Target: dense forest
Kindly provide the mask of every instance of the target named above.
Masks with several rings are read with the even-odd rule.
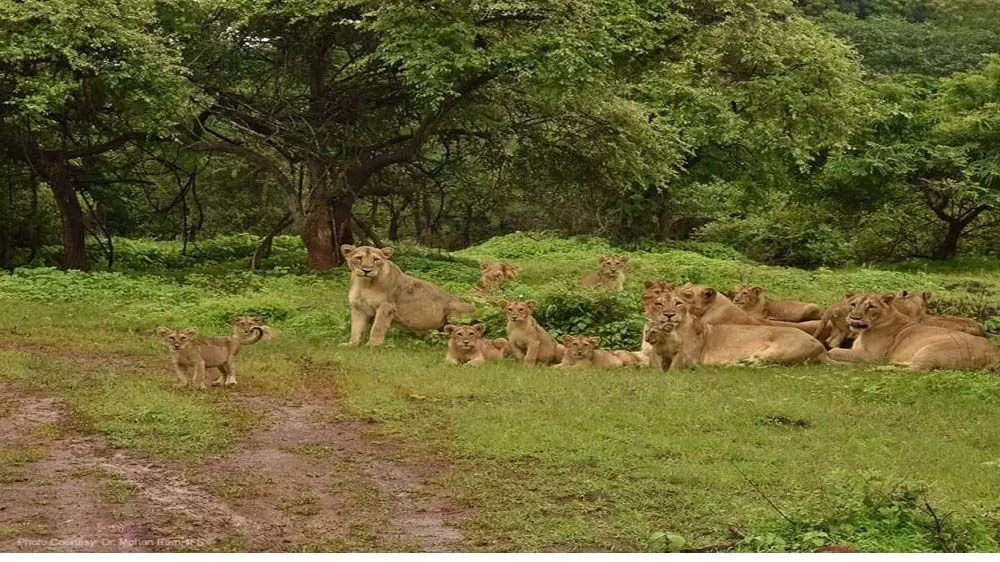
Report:
[[[300,235],[312,270],[335,268],[342,243],[408,241],[452,250],[519,229],[602,235],[622,247],[689,239],[727,244],[762,262],[810,267],[928,257],[1000,254],[1000,6],[995,0],[585,0],[489,1],[429,0],[0,0],[0,266],[54,265],[76,269],[113,267],[116,238],[178,239],[194,250],[204,238],[247,231],[259,237],[262,253],[276,234]]]

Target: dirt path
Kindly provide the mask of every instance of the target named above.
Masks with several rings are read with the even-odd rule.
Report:
[[[439,482],[450,468],[439,462],[404,454],[399,446],[377,440],[369,424],[348,419],[336,398],[311,397],[308,402],[283,402],[271,396],[233,393],[235,400],[266,415],[267,422],[233,453],[190,463],[145,458],[109,447],[102,438],[76,429],[58,398],[30,393],[0,382],[0,461],[10,465],[0,471],[0,551],[115,551],[241,550],[260,551],[447,551],[461,548],[461,537],[454,525],[462,515]],[[62,354],[60,358],[76,362],[93,361],[94,356]],[[35,347],[31,353],[52,351]]]

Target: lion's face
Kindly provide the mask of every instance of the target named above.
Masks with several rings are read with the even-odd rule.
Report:
[[[389,247],[379,249],[369,246],[363,246],[357,247],[350,245],[342,245],[341,252],[353,274],[359,277],[367,279],[374,279],[381,273],[389,262],[393,253],[393,249]]]
[[[475,348],[484,334],[485,328],[485,324],[477,324],[473,325],[465,325],[461,326],[451,325],[446,325],[444,328],[445,334],[449,336],[451,344],[457,348],[463,350],[471,350]]]
[[[849,300],[850,311],[848,317],[848,324],[852,330],[865,331],[875,325],[890,312],[895,295],[890,293],[882,294],[867,294],[857,295]]]
[[[252,328],[259,326],[263,323],[263,318],[259,316],[233,316],[231,319],[232,324],[236,333],[244,336],[248,336],[252,335]]]
[[[503,274],[506,279],[512,280],[516,279],[521,271],[521,269],[519,266],[511,264],[501,264]]]
[[[507,314],[508,320],[512,320],[519,321],[524,320],[532,316],[537,303],[534,301],[501,301],[498,306]]]
[[[675,329],[676,325],[677,324],[665,322],[657,322],[648,327],[645,334],[644,339],[648,344],[656,345],[665,341]]]
[[[195,337],[198,331],[197,328],[191,328],[176,330],[161,327],[156,330],[157,334],[163,337],[164,341],[169,350],[180,351],[190,346],[193,341],[195,341]]]
[[[898,311],[911,318],[917,318],[927,313],[927,304],[932,294],[928,292],[918,293],[903,290],[898,298],[895,299],[893,305]]]
[[[735,293],[733,300],[734,303],[741,308],[751,308],[759,302],[763,289],[757,286],[749,287],[750,286],[745,286],[738,289]]]
[[[502,264],[493,264],[483,263],[481,266],[481,284],[484,286],[498,285],[502,280],[508,278],[505,271],[505,266]]]
[[[629,259],[628,256],[605,256],[598,259],[601,275],[607,278],[613,278],[617,277],[624,272],[627,263]]]
[[[710,307],[715,303],[718,294],[716,290],[710,287],[688,284],[678,292],[678,296],[682,299],[684,304],[687,305],[687,311],[697,316],[701,315]]]
[[[595,337],[577,336],[564,336],[563,343],[567,352],[575,360],[587,360],[592,358],[599,342],[599,338]]]

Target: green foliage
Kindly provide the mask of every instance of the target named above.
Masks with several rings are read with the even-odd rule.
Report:
[[[553,232],[518,232],[495,237],[472,248],[456,252],[456,255],[475,257],[488,256],[498,259],[513,259],[538,257],[553,254],[566,255],[576,253],[612,254],[617,251],[604,240],[596,237],[587,237],[565,238]]]
[[[740,550],[767,552],[812,552],[825,545],[847,545],[861,552],[994,552],[998,547],[995,535],[997,522],[981,516],[973,517],[954,512],[940,505],[933,505],[929,486],[925,483],[890,479],[876,473],[869,473],[860,478],[852,474],[842,473],[833,476],[826,487],[825,502],[821,509],[808,512],[797,510],[784,513],[785,518],[776,518],[773,523],[754,530],[740,545]]]

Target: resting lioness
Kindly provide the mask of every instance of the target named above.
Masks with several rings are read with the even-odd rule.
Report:
[[[850,301],[849,323],[852,330],[858,334],[851,349],[834,349],[829,352],[829,357],[837,361],[856,362],[871,362],[885,359],[893,363],[905,366],[911,371],[924,371],[937,368],[946,369],[982,369],[995,367],[1000,361],[1000,353],[986,339],[955,331],[914,322],[894,308],[893,303],[897,297],[892,293],[855,295]]]
[[[192,385],[199,389],[205,389],[205,372],[207,368],[217,368],[221,376],[212,383],[216,385],[224,382],[225,386],[237,385],[235,359],[240,346],[256,343],[265,337],[273,336],[273,331],[268,327],[260,325],[261,317],[235,316],[232,319],[233,327],[231,335],[219,337],[196,337],[198,332],[197,328],[173,329],[162,327],[156,329],[155,333],[161,336],[170,353],[172,364],[179,381],[179,386]]]
[[[916,293],[903,290],[898,298],[893,301],[893,306],[904,315],[919,323],[963,332],[976,336],[985,337],[986,335],[981,326],[973,319],[958,316],[938,315],[927,314],[927,303],[931,297],[931,292]]]
[[[402,328],[419,336],[440,328],[454,316],[474,315],[475,308],[431,283],[405,274],[390,259],[394,250],[389,247],[380,249],[368,246],[342,245],[341,251],[352,273],[349,294],[351,313],[351,333],[348,345],[359,344],[369,320],[374,317],[368,345],[382,345],[390,324],[394,322]]]
[[[624,350],[608,351],[596,349],[601,339],[597,337],[575,336],[565,336],[563,340],[564,354],[560,363],[554,367],[583,367],[587,366],[606,367],[618,367],[638,363],[639,361],[636,353]]]
[[[629,256],[603,256],[598,258],[599,267],[597,271],[586,274],[579,280],[579,284],[584,287],[599,287],[619,291],[623,290],[626,277],[625,272],[625,267],[629,260]]]
[[[819,325],[813,333],[814,337],[825,344],[829,348],[839,348],[845,340],[852,337],[847,318],[850,311],[850,300],[857,293],[848,291],[844,293],[844,298],[839,302],[832,305],[826,309],[821,317]]]
[[[520,266],[503,263],[487,263],[485,262],[480,264],[481,276],[479,284],[479,288],[483,290],[493,290],[497,289],[503,280],[512,280],[516,278],[520,272]]]
[[[500,360],[505,356],[508,345],[507,340],[502,338],[492,339],[481,338],[485,331],[485,324],[458,326],[448,324],[444,328],[444,332],[449,338],[448,350],[445,361],[452,364],[480,365],[489,360]]]
[[[498,306],[506,312],[508,318],[507,329],[508,350],[516,361],[522,362],[527,365],[533,365],[537,363],[550,364],[558,362],[562,359],[564,352],[564,347],[560,344],[540,326],[533,316],[533,312],[536,306],[536,301],[501,301]]]
[[[729,298],[710,287],[703,285],[693,285],[689,283],[675,292],[681,297],[689,307],[690,313],[698,317],[707,324],[739,324],[764,325],[795,328],[810,334],[814,333],[820,321],[788,322],[753,316],[736,306]]]
[[[741,362],[790,364],[826,360],[826,351],[821,343],[801,330],[785,327],[758,325],[726,324],[709,324],[700,319],[690,308],[686,300],[677,294],[665,297],[660,316],[661,320],[652,326],[648,337],[661,356],[669,354],[661,348],[668,345],[675,348],[668,369],[673,370],[699,365],[728,364]]]
[[[732,301],[735,305],[753,317],[756,317],[789,322],[800,322],[810,320],[819,320],[821,316],[821,309],[817,304],[788,300],[772,300],[767,297],[760,286],[743,286],[734,288],[734,297]]]

